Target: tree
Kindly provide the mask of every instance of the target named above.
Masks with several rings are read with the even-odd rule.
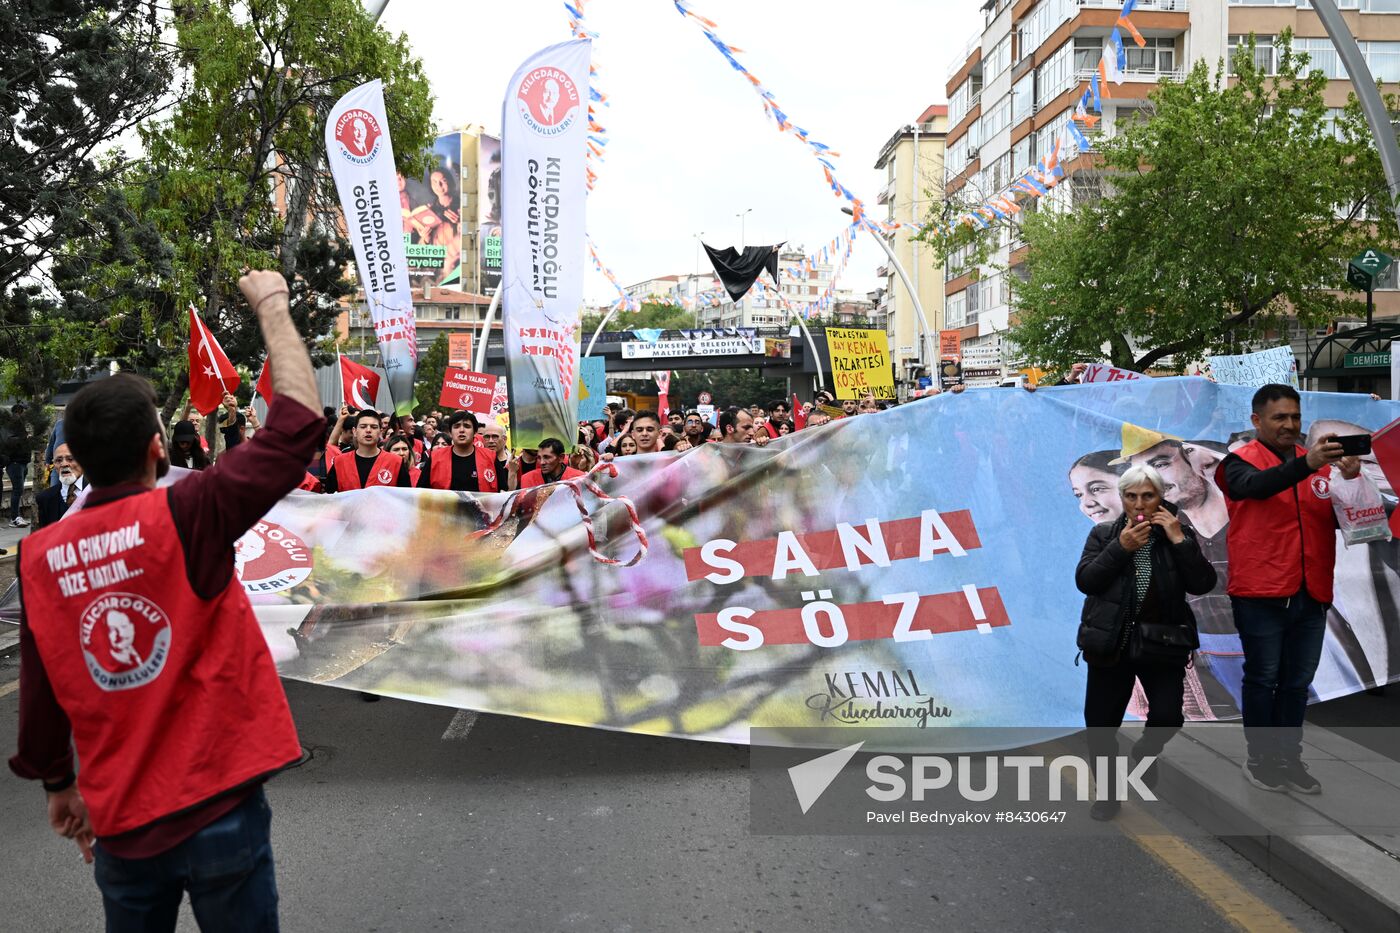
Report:
[[[636,328],[691,329],[695,327],[695,314],[676,305],[649,301],[642,303],[639,310],[635,312],[620,311],[612,317],[608,325],[612,332],[627,331]],[[584,316],[581,325],[582,340],[585,346],[603,319],[604,314],[592,313]]]
[[[44,400],[74,360],[73,328],[66,326],[48,279],[51,261],[64,242],[83,228],[86,196],[122,169],[119,160],[99,161],[94,155],[158,109],[171,84],[172,56],[162,44],[157,3],[138,0],[17,0],[0,5],[0,35],[4,36],[4,59],[0,74],[0,178],[0,338],[0,393]]]
[[[1013,307],[1019,317],[1010,334],[1031,363],[1062,370],[1078,359],[1108,356],[1113,364],[1141,371],[1168,361],[1178,370],[1207,352],[1238,349],[1279,328],[1289,314],[1308,327],[1358,311],[1358,301],[1343,293],[1347,259],[1366,245],[1391,246],[1396,240],[1390,198],[1369,132],[1355,98],[1333,124],[1323,96],[1328,83],[1321,70],[1307,70],[1308,56],[1294,53],[1287,33],[1277,43],[1277,75],[1267,75],[1256,66],[1252,41],[1238,50],[1230,76],[1199,61],[1182,82],[1163,82],[1152,94],[1150,116],[1099,142],[1108,193],[1064,212],[1047,205],[1024,215],[1022,236],[1029,248],[1022,281],[1013,278]]]
[[[446,334],[440,334],[419,359],[414,391],[416,403],[414,414],[420,418],[429,411],[438,408],[446,368],[448,364],[449,342]]]
[[[140,129],[146,159],[129,167],[92,207],[91,236],[70,245],[61,269],[70,312],[92,328],[92,352],[124,354],[135,368],[152,373],[169,393],[166,408],[172,410],[185,388],[186,305],[193,301],[233,362],[255,371],[263,354],[255,318],[239,297],[234,283],[245,267],[280,268],[292,284],[292,317],[306,338],[325,336],[353,288],[343,276],[353,254],[341,233],[343,223],[324,161],[323,126],[332,105],[345,91],[372,78],[383,78],[391,134],[402,171],[418,171],[431,136],[431,96],[419,62],[409,54],[406,40],[378,29],[358,0],[184,0],[174,6],[173,28],[188,89],[168,119],[149,122]]]

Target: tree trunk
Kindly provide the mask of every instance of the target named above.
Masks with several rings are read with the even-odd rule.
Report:
[[[164,403],[161,412],[162,423],[169,426],[175,410],[189,385],[188,369],[179,376],[174,387]]]

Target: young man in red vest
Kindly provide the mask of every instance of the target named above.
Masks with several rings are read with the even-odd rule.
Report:
[[[202,928],[276,930],[277,894],[263,781],[300,757],[300,747],[283,689],[234,564],[234,543],[304,476],[304,467],[324,431],[310,359],[288,313],[287,284],[276,272],[252,272],[238,283],[262,325],[277,391],[264,428],[206,469],[164,489],[156,485],[170,464],[151,384],[138,376],[122,373],[79,391],[65,411],[66,440],[92,486],[83,509],[25,539],[18,562],[22,599],[19,749],[9,765],[18,776],[44,781],[50,824],[94,861],[109,930],[174,930],[185,889]],[[74,775],[74,751],[82,772]]]
[[[353,453],[343,453],[335,458],[323,481],[324,490],[328,493],[343,492],[375,486],[409,486],[409,474],[403,459],[379,448],[383,416],[371,409],[364,409],[356,415],[353,429],[355,444]]]
[[[582,472],[567,465],[564,446],[560,440],[553,438],[544,438],[537,450],[537,468],[522,475],[520,481],[520,488],[524,490],[583,476]]]
[[[496,451],[484,445],[476,447],[475,439],[478,423],[474,414],[467,411],[456,411],[449,417],[447,423],[452,442],[451,446],[433,448],[428,467],[420,473],[418,488],[426,488],[478,492],[496,492],[500,488]]]
[[[1301,436],[1300,396],[1290,385],[1272,384],[1260,388],[1253,397],[1251,418],[1257,438],[1224,458],[1216,468],[1215,480],[1225,494],[1229,517],[1227,536],[1229,567],[1228,592],[1244,652],[1242,708],[1248,751],[1244,774],[1256,788],[1317,794],[1321,786],[1301,761],[1302,728],[1309,689],[1320,659],[1326,627],[1326,609],[1332,600],[1336,525],[1329,489],[1333,463],[1348,480],[1360,474],[1359,458],[1346,456],[1332,434],[1322,435],[1309,450],[1297,444]]]

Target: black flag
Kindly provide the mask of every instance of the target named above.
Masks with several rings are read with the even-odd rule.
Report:
[[[781,244],[774,246],[746,246],[741,256],[732,246],[719,250],[702,243],[716,273],[733,300],[738,302],[749,291],[760,274],[766,269],[772,278],[775,285],[779,285],[778,276],[778,255]]]

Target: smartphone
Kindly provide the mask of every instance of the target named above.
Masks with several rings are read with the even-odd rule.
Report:
[[[1349,435],[1335,436],[1334,441],[1342,445],[1342,450],[1346,456],[1358,456],[1369,455],[1372,451],[1370,434]]]

